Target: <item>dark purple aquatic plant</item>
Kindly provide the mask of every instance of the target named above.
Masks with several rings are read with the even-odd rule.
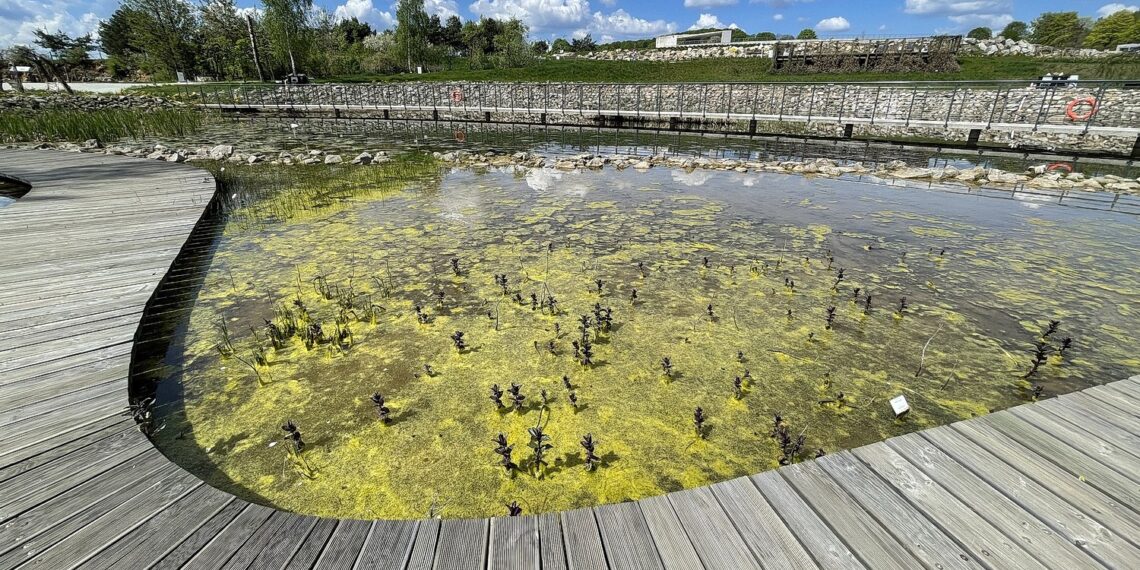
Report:
[[[450,261],[452,271],[454,275],[459,276],[462,274],[460,267],[458,258],[452,258]]]
[[[1046,329],[1042,335],[1042,339],[1048,339],[1052,334],[1056,332],[1060,324],[1060,320],[1050,320]]]
[[[504,404],[503,405],[502,397],[504,393],[501,389],[497,383],[491,387],[490,392],[490,400],[495,404],[497,408],[503,408]]]
[[[834,322],[835,316],[836,306],[830,306],[827,310],[826,320],[826,324],[825,328],[828,330],[831,330]]]
[[[670,358],[667,356],[662,358],[661,365],[663,372],[666,377],[672,377],[673,369],[673,364]]]
[[[521,385],[513,382],[508,390],[512,404],[512,408],[517,412],[521,411],[524,405],[525,395],[521,394]]]
[[[386,404],[385,399],[380,392],[375,392],[370,399],[375,408],[380,421],[384,424],[390,424],[390,409]]]
[[[741,376],[736,376],[733,382],[734,398],[738,400],[742,399],[744,395],[743,390],[743,382]]]
[[[582,438],[580,444],[585,450],[584,464],[587,471],[594,471],[600,462],[600,458],[595,454],[595,442],[591,433],[587,433]]]
[[[561,380],[563,385],[566,390],[573,390],[573,387],[571,383],[570,379],[568,375],[563,375]]]
[[[455,331],[450,337],[457,351],[463,352],[466,348],[466,344],[464,338],[464,333],[461,331]]]
[[[864,316],[870,313],[872,306],[872,296],[868,294],[865,299],[863,311]]]
[[[512,501],[507,507],[509,516],[513,517],[521,515],[523,509],[518,505],[517,501]]]
[[[282,430],[286,432],[285,438],[290,442],[291,448],[293,453],[298,455],[304,450],[305,446],[302,436],[302,434],[295,422],[291,419],[281,426]]]
[[[509,444],[505,434],[499,433],[494,440],[495,445],[496,443],[495,453],[500,456],[499,466],[504,468],[508,475],[512,475],[517,466],[513,461],[512,457],[513,451],[513,445]]]
[[[706,423],[707,419],[701,407],[698,407],[694,409],[693,421],[696,433],[699,438],[704,439],[707,437]]]

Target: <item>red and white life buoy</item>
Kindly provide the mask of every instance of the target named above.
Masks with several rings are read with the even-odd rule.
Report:
[[[454,88],[450,93],[450,97],[451,101],[455,103],[459,103],[463,101],[464,96],[462,90],[459,88]]]
[[[1066,116],[1072,121],[1083,121],[1088,120],[1097,112],[1097,101],[1094,97],[1090,97],[1076,98],[1069,102],[1065,109]],[[1088,113],[1080,114],[1076,113],[1076,108],[1082,106],[1088,106]]]
[[[465,131],[460,130],[456,130],[454,133],[454,137],[457,142],[465,142],[466,138]]]
[[[1050,172],[1055,171],[1062,170],[1069,173],[1073,172],[1073,168],[1070,164],[1059,162],[1049,164],[1046,168],[1046,171]]]

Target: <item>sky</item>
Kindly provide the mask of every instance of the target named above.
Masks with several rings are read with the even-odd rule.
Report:
[[[1113,2],[1096,0],[424,0],[427,11],[445,17],[457,14],[464,20],[485,16],[500,18],[517,17],[529,25],[531,38],[549,40],[558,37],[581,37],[588,33],[598,42],[650,37],[697,28],[738,27],[750,33],[764,31],[793,34],[804,28],[814,28],[821,37],[886,36],[909,36],[965,32],[980,25],[998,30],[1012,20],[1030,21],[1042,12],[1076,10],[1083,16],[1096,18],[1122,9],[1139,10],[1140,0]],[[99,20],[109,17],[119,4],[118,0],[0,0],[0,47],[30,43],[34,29],[62,30],[73,35],[97,34]],[[341,18],[356,17],[380,30],[393,25],[395,11],[394,0],[314,0],[315,5]],[[251,9],[261,5],[258,0],[237,0],[239,7]]]

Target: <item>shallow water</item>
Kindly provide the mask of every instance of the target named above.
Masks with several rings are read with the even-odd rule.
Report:
[[[511,500],[533,513],[635,499],[722,480],[877,440],[1026,402],[1037,386],[1045,397],[1140,373],[1140,343],[1134,333],[1140,299],[1138,218],[1062,207],[1032,200],[1010,201],[841,180],[657,168],[649,171],[447,171],[377,193],[354,194],[305,210],[284,206],[290,194],[249,203],[232,215],[183,334],[171,349],[159,404],[166,418],[155,441],[170,457],[216,486],[284,509],[320,515],[363,518],[468,517],[504,514]],[[320,324],[324,338],[307,347],[297,334],[273,346],[264,323]],[[532,466],[528,430],[538,424],[551,439],[545,467]],[[505,389],[520,383],[523,409],[497,408],[489,396],[493,383]],[[772,436],[776,413],[793,439],[802,433],[805,446],[789,455]],[[501,468],[493,439],[501,432],[513,446],[514,471]],[[596,438],[600,465],[587,471],[580,440],[588,432]],[[280,425],[295,420],[307,445],[297,456]],[[1038,341],[1051,349],[1048,361],[1026,378]],[[912,407],[908,416],[896,420],[887,401],[902,394]],[[590,341],[593,362],[584,366],[571,343]],[[391,422],[381,422],[370,395],[382,392]],[[692,418],[698,405],[707,418],[699,437]],[[1053,318],[1061,323],[1047,339],[1041,336]],[[566,375],[578,402],[572,406],[562,376]],[[1057,351],[1066,336],[1074,342],[1061,356]],[[449,337],[463,331],[463,351]],[[613,323],[596,325],[609,309]],[[494,276],[507,275],[506,293]]]

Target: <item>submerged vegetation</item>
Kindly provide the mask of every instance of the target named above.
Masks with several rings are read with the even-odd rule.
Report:
[[[540,512],[635,499],[760,471],[1127,375],[1140,369],[1140,344],[1129,328],[1140,300],[1134,219],[1124,215],[1019,207],[999,211],[962,208],[952,195],[795,177],[655,170],[566,173],[547,170],[442,171],[430,158],[406,156],[379,167],[317,167],[283,174],[255,167],[218,173],[232,187],[230,220],[168,369],[182,398],[160,403],[155,441],[166,453],[213,485],[287,510],[341,517],[463,517]],[[897,419],[887,401],[902,393],[912,411]]]
[[[201,112],[188,109],[151,109],[146,111],[126,109],[62,110],[41,110],[33,113],[21,112],[0,112],[0,142],[48,141],[53,142],[82,142],[92,139],[104,142],[126,139],[138,140],[147,137],[183,137],[195,133],[201,129],[205,119]]]

